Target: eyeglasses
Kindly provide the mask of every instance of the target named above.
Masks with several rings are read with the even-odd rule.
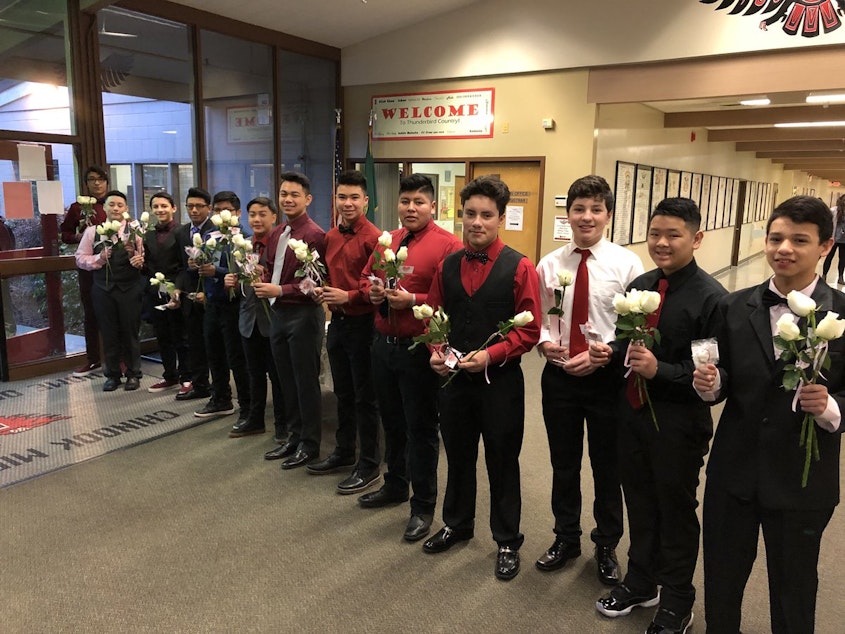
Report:
[[[108,181],[107,180],[103,178],[94,177],[90,177],[86,179],[88,183],[97,184],[101,183],[105,183]]]
[[[199,209],[203,209],[208,207],[210,205],[203,203],[189,203],[185,205],[188,210]]]

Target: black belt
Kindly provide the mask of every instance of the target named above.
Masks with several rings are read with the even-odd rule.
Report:
[[[392,335],[385,335],[380,333],[379,336],[387,343],[393,345],[402,345],[409,346],[414,343],[412,338],[391,336]]]

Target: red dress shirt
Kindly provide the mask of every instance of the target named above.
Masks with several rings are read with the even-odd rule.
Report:
[[[329,277],[329,285],[347,291],[349,295],[349,302],[341,307],[329,307],[334,312],[341,312],[348,315],[356,316],[374,312],[377,308],[370,303],[367,295],[363,294],[359,287],[360,276],[378,242],[381,231],[364,216],[360,216],[351,226],[353,233],[341,232],[338,227],[332,228],[326,236],[326,258]]]
[[[273,229],[268,236],[265,250],[267,265],[264,272],[263,281],[267,283],[271,281],[279,238],[285,227],[290,225],[291,229],[289,238],[305,241],[311,250],[316,249],[320,256],[321,261],[324,261],[326,248],[325,233],[304,211],[301,215]],[[297,259],[292,249],[286,248],[284,258],[284,262],[279,283],[282,288],[282,296],[274,303],[274,307],[284,304],[299,304],[314,303],[311,298],[302,294],[299,286],[303,278],[295,276],[296,271],[300,268],[301,264]]]
[[[460,240],[451,233],[436,225],[435,221],[430,221],[423,229],[415,233],[414,237],[408,244],[408,257],[404,264],[410,271],[398,282],[403,289],[416,295],[416,304],[430,303],[427,299],[429,288],[439,265],[447,255],[463,248]],[[375,328],[382,334],[403,338],[409,338],[421,334],[424,329],[423,322],[415,319],[411,308],[397,310],[391,308],[388,319],[376,312]],[[385,280],[384,270],[372,271],[373,260],[372,255],[361,274],[360,290],[367,297],[372,284],[368,278],[371,274]],[[405,227],[391,232],[393,252],[398,251],[399,245],[408,232]],[[378,251],[384,251],[379,245]]]

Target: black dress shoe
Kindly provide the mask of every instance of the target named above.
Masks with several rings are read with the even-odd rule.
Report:
[[[520,567],[520,559],[518,551],[508,547],[499,547],[495,572],[495,576],[502,580],[511,580],[518,574]]]
[[[102,391],[106,392],[116,391],[121,384],[121,380],[119,378],[115,378],[111,377],[112,378],[107,378],[103,386]]]
[[[263,457],[267,460],[275,460],[285,458],[295,453],[299,443],[285,442],[285,443],[276,448],[265,453]]]
[[[595,559],[597,563],[597,572],[600,582],[606,585],[616,585],[620,583],[620,573],[618,561],[615,552],[615,548],[610,546],[596,546],[595,555]]]
[[[536,569],[543,571],[552,571],[561,568],[568,561],[581,555],[580,543],[576,542],[566,542],[559,535],[551,546],[535,563]]]
[[[448,526],[444,526],[432,537],[425,541],[422,548],[424,552],[431,554],[443,552],[449,549],[456,544],[462,541],[467,541],[473,537],[473,529],[454,529]]]
[[[208,398],[210,395],[210,390],[207,388],[202,388],[192,387],[186,391],[180,390],[175,397],[175,400],[179,401]]]
[[[427,536],[430,531],[432,519],[432,515],[421,515],[417,514],[411,516],[407,524],[403,537],[406,541],[415,542]]]
[[[126,381],[124,385],[124,391],[133,391],[138,390],[140,386],[140,382],[139,378],[135,377],[127,377]]]
[[[298,449],[297,451],[281,463],[281,469],[288,470],[298,468],[304,466],[316,458],[317,456],[316,452],[313,452],[302,449]]]
[[[237,438],[252,435],[261,434],[265,432],[263,421],[257,425],[244,418],[239,418],[231,429],[228,435],[229,438]]]
[[[408,491],[396,492],[384,485],[377,491],[365,494],[358,499],[359,505],[365,508],[375,508],[402,503],[408,500]]]
[[[361,491],[366,489],[380,480],[380,473],[378,469],[367,472],[363,472],[357,469],[352,474],[337,485],[337,491],[339,494],[346,495]]]
[[[330,474],[342,468],[345,468],[356,464],[356,460],[354,456],[343,456],[336,453],[332,453],[323,460],[315,462],[307,465],[306,469],[309,474],[316,475]]]

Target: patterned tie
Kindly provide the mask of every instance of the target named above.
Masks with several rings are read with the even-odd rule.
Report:
[[[589,249],[575,248],[575,252],[581,255],[581,260],[577,268],[570,324],[569,349],[569,356],[573,357],[582,352],[586,351],[588,347],[585,337],[580,326],[588,321],[589,317],[589,274],[587,266],[587,260],[592,253]]]
[[[481,264],[486,264],[489,260],[489,256],[487,252],[475,252],[467,249],[465,252],[465,256],[468,261],[477,260],[481,262]]]
[[[627,377],[626,390],[626,399],[633,409],[638,410],[645,406],[645,402],[636,386],[636,373],[632,371]],[[658,290],[661,300],[658,309],[646,316],[646,325],[651,328],[656,328],[663,305],[666,292],[668,288],[668,279],[662,276],[658,283]]]

